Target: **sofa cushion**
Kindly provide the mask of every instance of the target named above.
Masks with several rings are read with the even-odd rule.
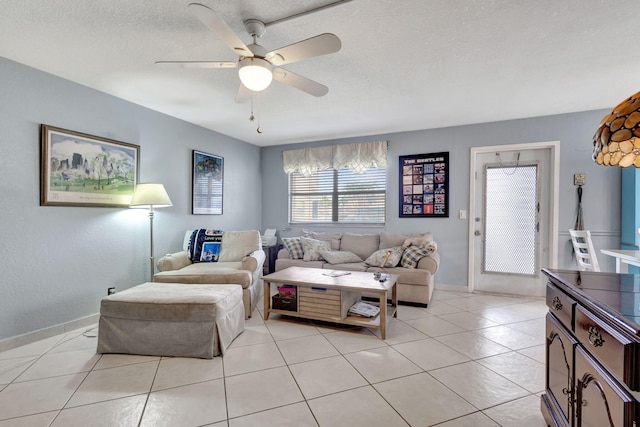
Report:
[[[430,254],[430,251],[418,246],[409,246],[403,251],[400,263],[402,267],[411,268],[415,268],[420,260],[422,258]]]
[[[380,234],[364,234],[344,233],[342,236],[340,250],[345,251],[350,251],[356,254],[363,260],[367,258],[377,250],[379,249],[379,242]]]
[[[379,272],[397,275],[399,276],[397,283],[418,286],[427,286],[431,283],[432,277],[431,273],[425,270],[410,268],[399,267],[386,268],[382,269],[378,267],[368,267],[367,272]]]
[[[301,241],[299,237],[294,237],[290,238],[282,238],[283,243],[285,247],[289,253],[289,257],[292,259],[302,259],[304,255],[304,252]]]
[[[153,282],[174,283],[199,284],[237,284],[245,288],[249,287],[252,283],[252,277],[251,272],[239,269],[241,266],[241,262],[230,262],[226,263],[193,263],[179,270],[174,270],[164,271],[154,274]]]
[[[360,262],[356,262],[340,264],[331,264],[327,263],[323,264],[322,268],[326,270],[337,270],[352,271],[356,271],[365,272],[370,267],[362,261]]]
[[[380,243],[379,248],[384,249],[399,246],[403,246],[404,242],[409,238],[414,237],[423,237],[429,240],[433,240],[431,232],[427,232],[419,234],[406,234],[390,233],[383,230],[380,234]]]
[[[227,231],[222,236],[221,253],[220,251],[219,262],[229,262],[242,261],[243,258],[255,251],[261,249],[260,231],[256,230],[248,230],[246,231]]]
[[[383,267],[394,267],[398,265],[401,259],[403,251],[402,247],[398,246],[394,247],[385,249],[381,249],[375,252],[369,257],[365,261],[365,263],[371,266],[375,266],[380,267],[384,261]],[[387,259],[387,254],[390,256]]]
[[[300,267],[313,268],[323,268],[323,266],[328,265],[325,261],[305,261],[301,259],[278,258],[276,261],[276,271],[280,271],[286,268],[294,266]],[[334,265],[330,267],[335,268]]]
[[[320,254],[328,263],[333,264],[358,263],[362,262],[362,259],[357,255],[350,251],[343,251],[321,250]]]
[[[319,261],[324,259],[320,253],[320,251],[326,251],[330,250],[330,243],[326,241],[317,240],[305,237],[300,237],[304,253],[303,257],[304,261]]]
[[[304,237],[308,237],[317,240],[325,241],[329,242],[332,250],[339,250],[341,241],[342,233],[329,233],[317,232],[303,229],[301,235]]]

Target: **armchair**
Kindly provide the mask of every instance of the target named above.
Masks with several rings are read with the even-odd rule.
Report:
[[[249,318],[262,295],[261,277],[263,265],[266,257],[261,245],[260,234],[258,230],[239,231],[228,231],[223,233],[219,258],[218,262],[194,262],[190,259],[187,248],[191,230],[186,232],[182,251],[165,255],[157,263],[158,271],[153,278],[154,282],[197,284],[237,284],[243,287],[243,301],[245,309],[245,317]]]

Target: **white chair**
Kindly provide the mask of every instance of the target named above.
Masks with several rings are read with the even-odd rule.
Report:
[[[592,241],[590,231],[586,230],[576,230],[570,229],[569,231],[577,262],[578,262],[579,270],[584,271],[594,271],[599,272],[600,268]]]

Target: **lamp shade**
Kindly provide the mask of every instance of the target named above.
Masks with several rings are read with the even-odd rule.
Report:
[[[267,61],[263,59],[255,57],[250,58],[246,58],[240,61],[239,66],[239,77],[244,86],[253,91],[261,91],[267,88],[271,83],[273,76],[271,69],[271,64]]]
[[[163,185],[158,183],[138,183],[135,188],[130,205],[131,208],[156,208],[172,206],[172,203]]]
[[[625,167],[634,166],[640,169],[640,91],[617,105],[611,112],[602,119],[593,139],[594,150],[593,155],[593,160],[600,165]]]

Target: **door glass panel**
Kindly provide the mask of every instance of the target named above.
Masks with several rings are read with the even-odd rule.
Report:
[[[538,257],[536,251],[537,245],[538,197],[538,164],[513,166],[508,168],[502,165],[485,165],[484,226],[484,249],[483,272],[533,276],[537,275]]]

